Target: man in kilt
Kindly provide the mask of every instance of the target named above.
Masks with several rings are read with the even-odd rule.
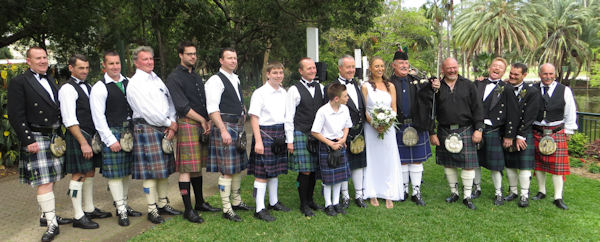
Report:
[[[266,190],[269,189],[269,210],[274,210],[287,212],[291,210],[282,204],[278,199],[278,175],[287,174],[287,164],[288,160],[285,142],[284,122],[285,120],[285,106],[286,90],[281,86],[284,76],[284,66],[278,62],[272,62],[268,64],[266,69],[267,81],[263,86],[255,90],[251,99],[249,113],[253,134],[252,149],[250,155],[248,173],[255,176],[254,187],[254,194],[256,201],[256,211],[253,216],[260,220],[269,221],[273,221],[276,219],[265,208],[264,201]]]
[[[205,95],[204,84],[200,75],[195,72],[196,56],[196,49],[193,43],[188,41],[184,41],[178,44],[178,51],[180,60],[180,64],[171,73],[167,79],[167,86],[171,95],[178,117],[177,148],[175,157],[176,169],[179,173],[179,188],[183,201],[185,207],[184,216],[190,222],[200,223],[204,221],[198,214],[197,210],[215,212],[220,210],[211,206],[203,200],[202,183],[202,170],[208,156],[208,145],[206,141],[202,142],[200,137],[207,137],[210,130],[210,123],[206,107],[206,99]],[[195,195],[195,210],[192,206],[190,192],[190,182],[193,187]]]
[[[396,94],[397,118],[400,123],[397,127],[396,132],[396,137],[400,160],[402,164],[404,192],[404,202],[408,196],[409,186],[410,181],[412,184],[412,193],[411,200],[421,206],[426,206],[421,194],[421,185],[423,169],[423,164],[428,158],[432,156],[429,138],[428,127],[420,125],[424,123],[419,121],[418,117],[423,116],[418,114],[423,111],[418,107],[417,94],[423,85],[417,77],[409,74],[410,65],[406,51],[400,49],[395,53],[392,65],[395,73],[389,78],[396,88]],[[417,143],[412,146],[404,145],[403,138],[405,132],[408,127],[412,127],[417,129],[418,139]]]
[[[323,85],[314,80],[317,72],[315,62],[310,58],[304,57],[299,62],[299,72],[302,79],[288,89],[286,104],[285,126],[286,140],[288,150],[291,154],[288,163],[290,169],[298,172],[297,183],[300,200],[300,211],[307,217],[314,216],[313,210],[322,210],[323,208],[315,203],[313,197],[318,170],[318,152],[314,153],[309,152],[307,147],[311,129],[317,110],[324,104],[323,89]]]
[[[91,112],[89,95],[91,91],[91,86],[86,82],[86,78],[89,72],[89,62],[85,56],[79,54],[75,54],[68,59],[70,73],[72,77],[60,88],[58,97],[60,101],[60,108],[64,126],[68,129],[65,140],[66,144],[65,169],[67,173],[71,173],[72,177],[69,186],[69,195],[71,198],[74,210],[74,218],[73,227],[77,227],[85,229],[94,229],[99,228],[98,224],[91,220],[95,218],[105,218],[113,216],[110,212],[106,212],[94,207],[93,202],[93,180],[95,172],[95,168],[101,166],[102,158],[101,154],[94,155],[91,147],[92,139],[96,132],[93,121]]]
[[[349,98],[344,84],[339,83],[335,83],[329,86],[327,93],[329,102],[322,106],[317,112],[311,130],[312,135],[319,141],[319,170],[323,185],[323,192],[325,203],[325,213],[329,216],[335,216],[338,214],[346,214],[345,209],[339,203],[339,199],[342,183],[347,181],[350,176],[350,172],[346,154],[346,141],[349,130],[352,126],[352,122],[349,114],[349,110],[346,104]],[[337,165],[330,164],[330,153],[338,150],[340,151],[341,161]]]
[[[121,75],[121,65],[119,53],[112,51],[108,51],[104,53],[102,64],[106,73],[101,80],[96,83],[91,90],[90,97],[90,104],[94,125],[103,144],[102,149],[102,158],[101,175],[108,179],[108,186],[113,198],[119,225],[126,226],[130,224],[128,216],[138,217],[142,215],[141,213],[132,209],[127,203],[130,175],[131,175],[132,155],[131,150],[126,152],[122,149],[120,141],[124,134],[128,132],[131,133],[131,118],[132,112],[128,103],[127,103],[125,90],[130,80]]]
[[[40,225],[46,225],[47,229],[42,237],[41,241],[52,241],[59,232],[59,225],[71,223],[71,219],[63,218],[56,216],[55,207],[55,198],[52,185],[64,177],[63,158],[54,156],[50,150],[50,145],[53,135],[62,135],[60,125],[61,120],[58,96],[58,87],[53,78],[47,75],[48,65],[47,51],[39,47],[30,47],[26,53],[26,61],[30,69],[12,79],[8,87],[8,95],[7,112],[9,121],[17,135],[20,142],[21,152],[18,166],[20,183],[36,187],[37,201],[42,211],[42,216],[40,220]]]
[[[546,195],[545,182],[546,172],[551,173],[554,186],[554,204],[559,208],[564,209],[568,209],[562,198],[563,188],[563,176],[570,174],[567,141],[569,137],[577,129],[576,116],[576,106],[573,94],[570,88],[555,81],[555,67],[551,64],[547,63],[540,66],[539,71],[541,82],[538,87],[541,92],[543,100],[543,104],[538,115],[538,119],[533,123],[534,137],[536,150],[535,157],[536,165],[535,169],[539,188],[539,192],[531,199],[536,200],[544,199]],[[556,151],[549,155],[545,155],[540,152],[539,143],[543,136],[549,136],[553,139],[556,144]],[[550,134],[545,135],[544,131]]]
[[[242,176],[241,172],[247,168],[248,162],[247,154],[244,147],[236,148],[236,143],[238,143],[239,137],[244,137],[245,110],[240,81],[237,75],[233,73],[237,67],[237,54],[235,50],[231,48],[225,48],[221,50],[219,62],[220,60],[221,67],[218,73],[210,77],[205,86],[207,110],[214,126],[211,130],[209,144],[209,157],[207,165],[207,171],[212,172],[221,172],[218,183],[223,209],[223,218],[233,221],[238,222],[242,220],[233,210],[244,210],[249,211],[254,209],[243,202],[241,196],[241,184]],[[240,145],[246,143],[241,141]]]
[[[491,171],[491,176],[495,189],[494,204],[497,206],[505,204],[502,194],[502,171],[505,165],[504,152],[503,147],[507,147],[511,146],[516,135],[516,125],[518,122],[518,102],[512,97],[514,95],[510,85],[501,80],[506,70],[507,64],[506,60],[500,57],[495,57],[488,68],[489,76],[482,81],[476,81],[475,84],[478,94],[483,105],[484,129],[483,136],[483,140],[478,150],[478,154],[479,164]],[[473,198],[479,197],[481,193],[481,167],[475,168],[474,191]]]
[[[132,179],[143,179],[143,187],[148,206],[148,220],[157,225],[165,221],[160,215],[180,215],[181,211],[176,210],[169,205],[168,195],[168,177],[175,171],[174,157],[172,153],[167,150],[163,150],[161,143],[170,141],[174,138],[177,127],[175,109],[169,92],[162,80],[153,72],[154,64],[152,47],[140,46],[133,50],[133,60],[136,67],[136,72],[131,78],[126,90],[128,102],[133,112],[133,134],[134,138]]]
[[[354,58],[350,55],[343,55],[338,61],[338,67],[339,73],[338,82],[346,87],[349,98],[346,105],[350,111],[350,115],[353,125],[350,129],[346,143],[346,148],[350,147],[352,140],[359,135],[363,135],[364,140],[363,126],[366,119],[365,114],[365,105],[363,96],[360,90],[360,82],[353,80],[356,71]],[[363,150],[359,153],[355,154],[351,152],[346,152],[355,190],[355,202],[358,207],[367,208],[367,205],[364,201],[364,175],[366,164],[366,152],[363,146]],[[342,196],[342,207],[347,210],[349,203],[348,181],[344,181],[341,188]],[[324,93],[327,93],[327,88],[333,84],[330,84],[324,87]],[[325,102],[329,101],[328,95],[325,95]]]
[[[446,58],[442,65],[444,77],[441,82],[441,86],[437,91],[430,85],[423,88],[419,94],[421,99],[431,97],[435,91],[435,112],[438,123],[437,134],[434,129],[430,129],[430,142],[436,146],[436,163],[445,167],[444,171],[450,187],[451,194],[446,200],[447,204],[458,201],[458,168],[462,168],[461,174],[464,190],[463,203],[470,209],[476,209],[471,199],[473,180],[475,175],[474,168],[479,166],[475,144],[481,141],[483,129],[483,116],[482,105],[475,86],[471,81],[458,75],[458,64],[454,58]],[[457,149],[452,152],[445,147],[455,147],[459,137],[462,142],[462,149]],[[434,80],[433,85],[438,80]],[[453,143],[448,144],[451,140]]]
[[[538,89],[532,84],[525,84],[523,81],[527,75],[528,67],[522,63],[512,63],[508,82],[511,86],[513,93],[510,97],[514,99],[518,102],[520,111],[515,112],[519,115],[516,131],[516,138],[511,148],[505,149],[504,153],[506,170],[509,183],[509,195],[503,198],[506,201],[511,201],[518,198],[518,183],[521,187],[521,196],[517,206],[526,208],[529,204],[529,190],[531,175],[531,171],[534,167],[535,162],[534,159],[535,151],[534,140],[532,130],[532,124],[537,118],[538,111],[542,108],[541,103],[542,103],[541,96]]]

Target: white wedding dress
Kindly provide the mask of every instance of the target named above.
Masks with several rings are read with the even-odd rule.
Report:
[[[367,164],[365,175],[365,198],[379,198],[388,199],[396,201],[404,199],[403,187],[402,170],[396,140],[396,130],[391,126],[386,132],[383,140],[379,139],[377,131],[369,124],[367,123],[364,130],[365,136]],[[392,98],[388,92],[379,89],[373,90],[373,88],[369,83],[365,83],[368,90],[367,94],[367,111],[371,111],[377,103],[381,103],[391,106]]]

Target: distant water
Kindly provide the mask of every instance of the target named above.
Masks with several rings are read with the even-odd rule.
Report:
[[[597,88],[593,89],[575,89],[574,92],[575,98],[577,105],[577,111],[584,112],[596,113],[600,113],[600,89]]]

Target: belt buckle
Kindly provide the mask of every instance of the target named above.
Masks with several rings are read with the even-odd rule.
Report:
[[[552,131],[554,130],[550,129],[543,129],[543,135],[545,136],[549,136],[553,133]]]
[[[450,130],[455,130],[459,128],[459,125],[457,124],[453,124],[451,125],[450,126]]]

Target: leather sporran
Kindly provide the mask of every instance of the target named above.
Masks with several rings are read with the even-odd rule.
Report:
[[[130,130],[125,130],[125,131],[121,133],[120,143],[121,147],[122,150],[126,152],[131,152],[133,148],[133,136]]]
[[[101,153],[102,149],[102,143],[100,137],[98,133],[95,133],[92,137],[91,145],[93,153],[96,154],[97,154]]]
[[[235,143],[236,149],[239,153],[242,153],[246,151],[247,140],[245,131],[241,131],[243,132],[238,132],[237,137],[237,139]]]
[[[319,150],[319,142],[316,138],[311,135],[307,135],[307,145],[306,143],[307,149],[308,151],[313,154],[318,154]]]
[[[328,158],[327,163],[330,169],[331,168],[337,168],[341,166],[343,159],[342,149],[341,148],[337,150],[332,150],[328,145]]]
[[[287,146],[285,142],[285,137],[283,136],[279,137],[277,137],[273,139],[273,143],[271,145],[271,152],[276,155],[281,155],[286,153],[287,151]]]
[[[201,127],[199,135],[200,141],[200,143],[204,144],[208,144],[209,140],[209,136],[208,134],[204,134],[205,130],[202,128]]]
[[[61,157],[65,154],[66,148],[66,143],[64,139],[61,136],[54,134],[51,139],[50,146],[51,153],[56,157]]]
[[[365,143],[364,136],[361,134],[359,134],[352,139],[350,143],[350,152],[353,154],[359,154],[363,152],[365,148]]]
[[[444,141],[444,145],[447,151],[451,153],[455,153],[456,154],[461,152],[463,148],[463,144],[462,139],[460,135],[456,133],[451,133],[453,134],[448,135]]]

